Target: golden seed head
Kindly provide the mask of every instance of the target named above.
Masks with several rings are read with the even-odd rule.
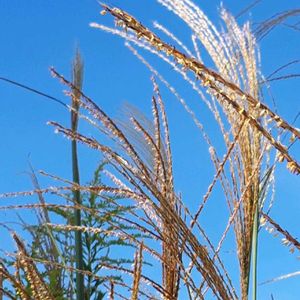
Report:
[[[283,162],[284,161],[284,157],[280,152],[277,157],[278,162]]]
[[[296,138],[295,134],[293,134],[290,138],[290,142],[294,142]]]
[[[297,175],[299,175],[299,169],[294,161],[291,161],[287,163],[287,166],[288,170],[289,170],[293,173]]]

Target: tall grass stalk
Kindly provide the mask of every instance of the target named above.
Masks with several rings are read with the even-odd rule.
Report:
[[[78,127],[79,98],[81,98],[77,91],[82,89],[83,77],[83,62],[79,50],[77,49],[73,63],[72,76],[74,89],[73,90],[72,102],[71,119],[71,127],[73,134],[76,134]],[[76,267],[79,271],[84,269],[83,257],[82,235],[81,231],[75,231],[75,253]],[[77,141],[73,139],[71,142],[72,152],[72,164],[73,182],[78,185],[80,184],[79,164],[78,160]],[[77,272],[76,275],[76,296],[77,300],[84,300],[84,274]],[[80,209],[75,209],[74,216],[74,220],[75,226],[81,226],[81,214]],[[81,197],[80,190],[76,189],[73,192],[74,203],[81,204]]]

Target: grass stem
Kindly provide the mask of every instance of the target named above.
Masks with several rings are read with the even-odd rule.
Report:
[[[71,126],[73,133],[77,133],[78,121],[78,117],[79,105],[78,100],[80,96],[77,91],[82,89],[83,67],[82,59],[78,50],[77,49],[73,63],[72,76],[73,74],[73,85],[77,88],[73,90],[72,104],[71,119]],[[84,268],[83,258],[82,235],[82,231],[75,231],[75,252],[76,270],[83,270]],[[71,144],[72,154],[72,164],[73,182],[79,185],[80,183],[79,167],[78,158],[77,144],[76,140],[72,140]],[[76,272],[76,300],[84,300],[84,278],[83,274]],[[75,209],[74,214],[74,220],[75,226],[81,226],[81,213],[79,209]],[[73,193],[74,203],[81,205],[81,196],[79,190],[74,190]]]

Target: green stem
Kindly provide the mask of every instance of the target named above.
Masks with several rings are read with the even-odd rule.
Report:
[[[79,51],[77,49],[73,64],[73,84],[75,88],[73,89],[71,117],[71,126],[73,133],[77,133],[78,122],[79,102],[80,96],[78,90],[82,90],[83,69],[83,65]],[[81,231],[77,230],[75,232],[75,252],[76,270],[84,270],[83,255],[82,239],[82,235]],[[79,168],[78,159],[77,143],[75,139],[72,142],[72,164],[73,182],[78,185],[80,184]],[[84,300],[84,277],[82,273],[76,272],[76,300]],[[81,213],[79,209],[75,209],[74,214],[74,222],[76,226],[81,226]],[[81,205],[81,195],[79,189],[73,191],[74,203]]]
[[[258,241],[258,237],[259,215],[259,203],[257,203],[256,208],[254,219],[253,229],[252,246],[252,260],[251,258],[252,266],[252,300],[256,300],[257,298],[257,261]]]
[[[82,236],[81,231],[75,230],[75,251],[76,269],[80,270],[84,270],[83,261]],[[73,178],[73,182],[79,185],[80,184],[79,173],[78,163],[77,150],[77,144],[74,139],[72,142],[72,164]],[[83,274],[76,272],[76,296],[77,300],[84,300],[84,279]],[[79,209],[75,209],[75,226],[81,226],[81,214]],[[76,204],[81,204],[80,194],[80,190],[74,190],[73,193],[74,200]]]
[[[264,203],[265,196],[267,191],[268,184],[270,181],[271,176],[273,173],[273,167],[270,167],[262,178],[258,195],[258,200],[256,206],[254,218],[252,235],[251,254],[252,276],[252,300],[256,300],[257,298],[257,271],[258,267],[257,263],[258,251],[258,245],[259,223],[259,214],[260,210]],[[249,295],[249,277],[251,276],[248,276],[248,297]]]

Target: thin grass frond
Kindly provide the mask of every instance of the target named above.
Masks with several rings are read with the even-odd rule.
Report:
[[[283,238],[282,239],[282,243],[290,248],[290,252],[292,252],[293,253],[295,249],[299,249],[297,250],[300,251],[300,244],[295,237],[292,236],[288,231],[284,229],[277,223],[267,214],[263,212],[261,212],[261,221],[260,219],[261,226],[265,226],[266,229],[270,234],[279,233],[285,237]],[[267,226],[266,223],[270,223]]]
[[[300,9],[293,9],[285,11],[276,14],[269,18],[258,26],[255,31],[255,34],[259,40],[263,38],[268,34],[276,27],[281,24],[284,24],[285,21],[290,18],[299,16],[300,14]]]
[[[300,271],[295,271],[297,272],[293,272],[288,274],[282,275],[278,277],[265,281],[259,284],[262,285],[263,285],[279,281],[289,279],[287,278],[291,278],[297,276],[299,276],[300,275]]]

